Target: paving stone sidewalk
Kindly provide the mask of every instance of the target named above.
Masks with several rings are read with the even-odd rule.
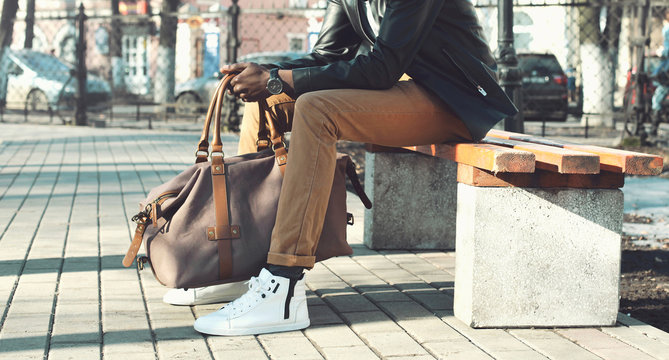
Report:
[[[362,245],[363,206],[351,195],[348,203],[358,222],[348,230],[355,255],[326,260],[307,274],[312,325],[303,331],[256,336],[228,337],[204,337],[192,329],[194,319],[217,309],[219,305],[176,307],[163,304],[161,299],[166,289],[156,282],[150,270],[122,267],[121,260],[129,244],[133,224],[129,220],[148,191],[177,174],[194,160],[194,148],[199,135],[191,132],[155,132],[131,130],[0,124],[0,359],[8,359],[280,359],[434,359],[669,359],[669,334],[621,314],[616,328],[506,329],[473,330],[452,316],[455,253],[436,251],[412,252],[398,251],[376,252]],[[224,135],[224,152],[235,154],[237,136]]]

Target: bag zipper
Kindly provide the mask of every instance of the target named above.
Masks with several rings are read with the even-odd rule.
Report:
[[[442,51],[451,61],[460,71],[465,77],[476,89],[483,97],[487,96],[487,92],[461,67],[445,49],[441,49]]]
[[[156,209],[158,205],[162,205],[167,199],[178,196],[179,191],[168,191],[161,194],[155,199],[151,202],[146,205],[144,209],[132,217],[132,221],[133,221],[139,224],[141,223],[146,224],[148,219],[151,219],[156,227],[157,216],[156,218]]]

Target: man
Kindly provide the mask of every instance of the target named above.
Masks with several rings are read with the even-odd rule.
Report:
[[[322,227],[335,168],[336,142],[343,139],[389,146],[428,144],[450,141],[478,141],[498,120],[516,113],[516,109],[497,84],[494,72],[496,65],[484,38],[472,5],[468,0],[369,0],[329,0],[319,38],[312,53],[301,59],[265,66],[252,63],[233,64],[223,67],[222,71],[239,73],[232,81],[232,93],[247,103],[240,136],[239,153],[255,151],[258,125],[257,105],[251,103],[265,98],[271,109],[291,132],[290,154],[280,195],[278,213],[267,260],[268,265],[258,276],[251,279],[246,293],[218,311],[196,320],[194,329],[204,333],[218,335],[243,335],[302,329],[309,325],[303,270],[313,268],[315,251]]]

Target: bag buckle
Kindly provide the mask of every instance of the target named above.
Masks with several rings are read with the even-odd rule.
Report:
[[[272,144],[271,148],[273,152],[276,152],[276,148],[278,144],[279,143],[272,143]],[[281,146],[286,149],[287,149],[287,146],[284,140],[282,138],[281,142]]]
[[[141,211],[135,215],[131,218],[132,221],[139,225],[144,225],[146,224],[149,217],[149,214],[145,211]]]
[[[150,260],[145,256],[141,255],[136,258],[138,270],[140,270],[140,271],[144,269],[144,264]]]

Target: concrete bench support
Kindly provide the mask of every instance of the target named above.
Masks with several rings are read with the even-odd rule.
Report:
[[[546,326],[606,326],[615,324],[618,308],[623,198],[622,192],[616,189],[542,189],[507,187],[480,187],[458,184],[457,233],[456,245],[457,249],[454,310],[456,317],[474,328]]]
[[[373,208],[365,211],[364,244],[373,249],[455,249],[455,225],[457,202],[457,164],[451,161],[415,153],[366,152],[365,191],[374,204]]]

